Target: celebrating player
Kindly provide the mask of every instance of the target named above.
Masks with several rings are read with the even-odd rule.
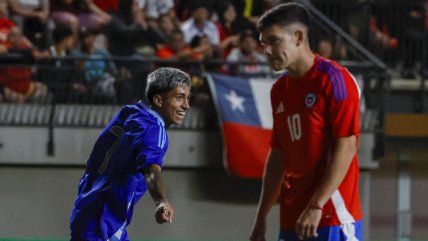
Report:
[[[141,101],[136,104],[123,107],[105,128],[97,140],[87,163],[86,171],[79,184],[77,198],[70,218],[71,240],[129,240],[125,229],[131,219],[134,206],[144,194],[148,190],[156,205],[155,218],[157,223],[172,222],[174,212],[164,193],[161,172],[164,155],[168,147],[168,139],[165,128],[172,124],[178,124],[182,122],[186,112],[189,108],[189,98],[191,86],[191,80],[187,74],[177,69],[171,68],[160,68],[148,75],[146,93],[147,104]]]
[[[353,77],[346,69],[334,62],[313,53],[310,49],[308,38],[310,23],[309,13],[302,5],[295,3],[288,3],[277,6],[265,13],[258,22],[258,28],[265,54],[274,70],[288,70],[274,84],[271,91],[271,101],[273,113],[273,129],[271,151],[266,164],[260,201],[250,239],[252,241],[265,241],[266,219],[269,211],[276,201],[280,201],[280,232],[278,240],[300,240],[315,238],[310,240],[361,240],[362,235],[361,224],[362,217],[358,189],[359,172],[356,154],[359,134],[359,90]]]

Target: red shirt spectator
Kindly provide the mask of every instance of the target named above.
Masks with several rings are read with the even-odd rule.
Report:
[[[120,0],[93,0],[93,3],[99,7],[101,9],[106,12],[113,12],[117,13],[118,11],[118,1]]]

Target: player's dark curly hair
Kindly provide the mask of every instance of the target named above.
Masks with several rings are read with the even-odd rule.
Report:
[[[188,74],[178,69],[169,67],[161,67],[149,74],[147,78],[146,92],[145,95],[147,103],[153,104],[153,99],[154,95],[161,93],[165,93],[173,89],[178,86],[184,86],[191,87],[191,80]]]
[[[277,25],[286,26],[295,23],[299,23],[305,25],[309,30],[311,23],[310,16],[308,10],[302,5],[298,3],[292,2],[288,2],[290,3],[281,4],[271,9],[263,14],[259,20],[257,26],[257,30],[261,32],[262,31],[271,26],[277,24]]]

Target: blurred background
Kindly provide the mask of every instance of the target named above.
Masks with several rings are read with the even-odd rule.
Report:
[[[154,204],[147,194],[135,207],[133,220],[128,229],[131,240],[200,240],[239,241],[248,239],[260,192],[261,180],[234,176],[224,165],[224,151],[220,119],[216,110],[207,77],[210,72],[247,79],[273,80],[279,75],[270,69],[259,44],[255,23],[265,11],[284,1],[266,0],[42,0],[0,0],[0,240],[69,240],[69,217],[77,191],[77,184],[84,171],[86,160],[99,133],[121,106],[134,103],[143,97],[146,75],[162,65],[180,68],[191,75],[193,84],[190,110],[183,124],[169,129],[170,145],[165,161],[164,174],[167,194],[177,212],[173,224],[157,225],[154,220]],[[364,211],[364,240],[428,240],[428,210],[425,203],[428,198],[428,110],[427,86],[428,70],[428,0],[300,0],[312,14],[311,46],[314,51],[347,67],[355,77],[362,90],[360,156],[361,183],[360,188]],[[278,206],[269,215],[268,240],[276,240],[278,232]]]

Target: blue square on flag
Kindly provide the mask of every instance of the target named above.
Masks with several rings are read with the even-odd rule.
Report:
[[[270,100],[270,90],[273,83],[273,79],[249,78],[242,78],[216,74],[209,74],[208,79],[211,91],[218,114],[220,118],[223,135],[224,149],[224,162],[227,170],[232,174],[240,177],[253,178],[261,178],[263,173],[264,166],[270,147],[270,143],[272,124],[272,114]]]

